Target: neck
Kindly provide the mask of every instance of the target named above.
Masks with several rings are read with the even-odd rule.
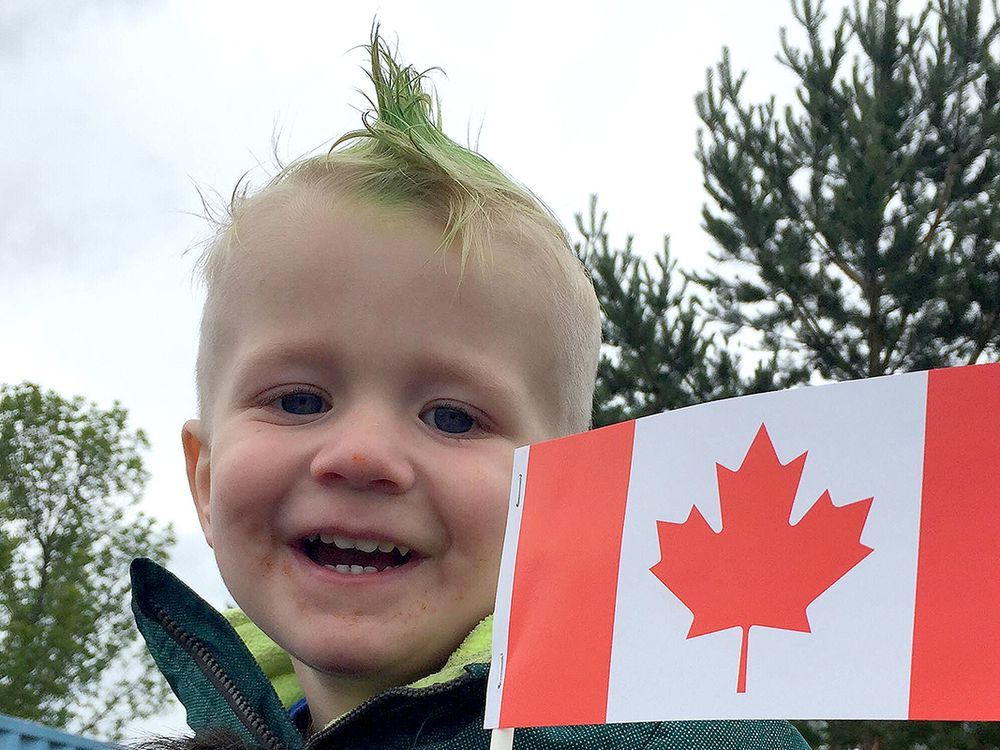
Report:
[[[311,728],[310,733],[321,730],[326,725],[360,705],[370,698],[396,685],[393,681],[380,681],[367,677],[353,677],[323,673],[304,665],[293,658],[294,669],[308,704],[311,718]]]

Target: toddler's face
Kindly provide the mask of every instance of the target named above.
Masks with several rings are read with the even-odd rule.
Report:
[[[305,669],[321,675],[348,675],[383,686],[407,682],[437,667],[493,605],[514,447],[552,436],[559,403],[545,290],[511,248],[497,248],[496,258],[510,257],[509,273],[468,268],[458,287],[457,258],[435,255],[441,230],[424,219],[355,206],[333,211],[317,209],[294,214],[268,205],[240,226],[239,261],[224,283],[212,357],[211,434],[189,422],[185,436],[189,474],[204,531],[235,601]]]

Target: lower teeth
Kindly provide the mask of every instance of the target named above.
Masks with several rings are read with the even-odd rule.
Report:
[[[352,574],[354,575],[376,573],[381,572],[376,567],[372,566],[349,565],[343,564],[339,564],[337,565],[325,565],[325,567],[332,569],[339,573]],[[384,570],[388,570],[397,566],[389,566]]]

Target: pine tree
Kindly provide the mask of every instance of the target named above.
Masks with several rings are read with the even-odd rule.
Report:
[[[915,18],[902,15],[899,0],[859,0],[830,26],[820,1],[792,0],[792,14],[808,40],[804,49],[796,48],[782,29],[779,59],[797,76],[797,104],[780,111],[774,99],[760,105],[741,101],[745,74],[735,75],[726,50],[696,102],[704,127],[697,150],[711,204],[703,210],[705,228],[718,244],[714,270],[684,276],[698,285],[680,284],[667,247],[649,263],[634,254],[630,237],[622,249],[612,250],[604,230],[606,217],[592,206],[588,223],[576,218],[583,240],[577,250],[590,269],[603,308],[606,349],[600,366],[595,412],[599,424],[707,400],[818,379],[842,380],[997,359],[1000,354],[1000,120],[997,6],[984,13],[980,0],[932,0]],[[809,743],[832,750],[955,750],[1000,748],[1000,724],[963,722],[798,722]],[[743,379],[730,334],[750,332],[769,355],[751,378]],[[727,337],[711,334],[719,324]]]
[[[902,16],[898,0],[857,1],[833,26],[830,47],[823,47],[823,3],[799,0],[791,8],[807,39],[806,50],[794,47],[783,29],[779,59],[796,75],[798,106],[779,111],[773,98],[765,104],[744,104],[741,92],[746,73],[735,75],[726,51],[696,103],[705,128],[699,135],[698,155],[712,204],[703,210],[705,228],[718,244],[718,268],[697,278],[713,295],[712,313],[732,330],[754,331],[776,359],[778,372],[812,371],[821,378],[841,380],[996,359],[1000,351],[1000,118],[997,8],[985,15],[978,0],[932,0],[916,18]],[[998,724],[830,721],[800,724],[808,740],[829,749],[994,748],[1000,746]]]
[[[633,252],[631,235],[626,238],[623,248],[613,248],[606,231],[607,213],[598,211],[596,197],[592,197],[588,213],[574,217],[581,240],[574,248],[591,275],[602,310],[603,351],[599,365],[594,403],[594,425],[599,426],[711,400],[781,388],[802,377],[800,372],[777,373],[774,363],[761,363],[750,376],[743,376],[739,357],[718,342],[685,279],[678,273],[669,249],[669,238],[665,238],[662,250],[647,260]]]
[[[831,46],[823,48],[824,14],[821,2],[794,0],[792,10],[807,39],[807,49],[796,48],[782,29],[779,59],[797,76],[797,105],[780,112],[773,98],[764,104],[744,104],[741,91],[746,74],[734,75],[728,52],[708,75],[707,88],[696,101],[705,128],[699,135],[698,155],[712,204],[703,210],[705,228],[718,244],[719,269],[699,278],[714,295],[714,314],[734,329],[753,329],[784,367],[807,367],[823,378],[841,380],[981,361],[1000,354],[1000,73],[996,8],[988,20],[978,0],[933,0],[916,19],[900,15],[899,0],[859,1],[833,25]]]

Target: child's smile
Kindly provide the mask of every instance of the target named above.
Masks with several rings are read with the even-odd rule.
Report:
[[[336,572],[348,574],[362,574],[386,572],[417,560],[408,546],[389,541],[370,539],[355,539],[332,532],[311,534],[302,541],[302,552],[312,561]]]
[[[296,188],[297,204],[266,203],[238,227],[239,244],[222,286],[213,342],[206,422],[187,425],[185,446],[201,521],[231,594],[253,621],[292,654],[316,718],[324,719],[324,706],[313,695],[372,694],[389,685],[405,684],[437,668],[479,620],[492,611],[514,447],[556,435],[559,405],[554,348],[559,329],[546,303],[547,288],[517,246],[495,245],[504,272],[469,266],[460,285],[456,257],[439,254],[440,228],[420,216],[366,208]]]

